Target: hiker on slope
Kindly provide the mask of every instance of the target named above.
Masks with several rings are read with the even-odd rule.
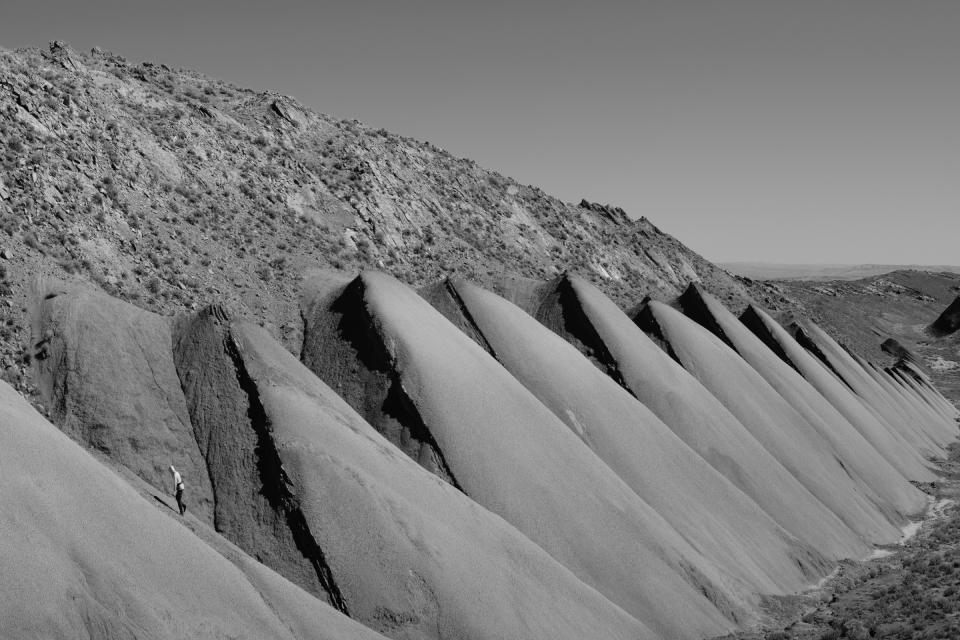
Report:
[[[171,464],[170,469],[173,476],[173,480],[175,488],[175,495],[180,515],[183,516],[186,510],[186,506],[183,500],[184,484],[180,473]]]

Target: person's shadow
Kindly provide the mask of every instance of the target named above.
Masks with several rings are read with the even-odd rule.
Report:
[[[177,512],[177,509],[175,509],[170,505],[164,499],[158,495],[154,494],[153,496],[156,501],[166,507],[172,511]]]

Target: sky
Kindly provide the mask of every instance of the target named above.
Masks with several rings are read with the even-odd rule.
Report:
[[[568,201],[590,200],[622,206],[632,217],[644,216],[711,260],[804,263],[960,264],[960,2],[924,0],[683,0],[618,2],[405,0],[324,2],[269,2],[0,0],[0,47],[42,46],[57,38],[82,51],[96,45],[128,58],[196,69],[242,86],[290,94],[317,110],[427,141]]]

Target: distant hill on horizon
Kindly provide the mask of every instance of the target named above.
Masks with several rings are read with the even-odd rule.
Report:
[[[867,264],[789,264],[757,262],[718,262],[717,264],[732,274],[759,280],[855,280],[897,271],[911,270],[915,271],[960,273],[960,266],[952,265],[921,265]]]

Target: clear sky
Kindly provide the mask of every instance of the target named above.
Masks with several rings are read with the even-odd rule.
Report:
[[[923,0],[680,0],[616,2],[404,0],[322,2],[158,0],[93,1],[0,0],[0,47],[39,46],[58,38],[81,50],[97,45],[138,61],[147,60],[192,68],[246,87],[289,93],[318,110],[426,140],[572,202],[587,199],[623,206],[633,217],[644,215],[710,259],[779,262],[960,264],[960,2]]]

